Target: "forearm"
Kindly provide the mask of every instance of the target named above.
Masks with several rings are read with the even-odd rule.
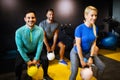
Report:
[[[82,50],[80,46],[77,46],[78,53],[80,60],[83,60]]]
[[[82,67],[85,67],[86,65],[86,61],[85,63],[84,58],[82,54],[82,50],[81,46],[77,46],[78,54],[80,61]]]
[[[46,37],[44,37],[44,40],[43,40],[46,47],[49,47],[49,45]]]
[[[30,60],[29,57],[28,57],[26,52],[27,52],[23,45],[23,40],[22,42],[21,37],[16,31],[15,40],[18,51],[25,62],[28,62]]]
[[[44,32],[44,39],[43,40],[45,45],[47,49],[51,49],[50,48],[46,35],[46,32]]]
[[[58,30],[56,30],[53,37],[53,43],[51,47],[51,51],[54,51],[55,49],[58,37]]]
[[[92,63],[93,65],[93,61],[95,50],[95,45],[96,47],[95,41],[91,47],[91,48],[90,56],[88,60],[88,64],[90,67]]]
[[[94,56],[95,52],[96,42],[96,40],[95,40],[92,45],[91,47],[91,51],[90,56]]]
[[[56,33],[53,38],[53,46],[56,46],[57,41],[58,37],[58,34]]]
[[[35,60],[39,60],[42,50],[43,46],[43,41],[41,42],[39,42],[37,49],[36,54],[34,58]]]
[[[28,62],[30,59],[27,54],[24,50],[24,48],[18,48],[18,50],[21,56],[25,62]]]
[[[39,60],[39,58],[41,54],[43,46],[43,43],[44,35],[42,31],[38,44],[36,54],[34,58],[35,60]]]
[[[82,49],[80,43],[81,45],[81,39],[76,37],[75,39],[76,41],[75,45],[77,46],[77,49],[80,60],[83,60]]]

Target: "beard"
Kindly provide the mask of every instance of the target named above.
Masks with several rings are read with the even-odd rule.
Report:
[[[28,21],[27,25],[30,27],[33,27],[35,25],[35,21]]]
[[[51,17],[47,19],[50,21],[53,22],[54,20],[55,19]]]

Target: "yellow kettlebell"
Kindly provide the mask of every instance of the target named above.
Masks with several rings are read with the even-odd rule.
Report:
[[[32,66],[28,67],[27,72],[28,75],[32,77],[36,75],[38,71],[38,67],[39,69],[38,65],[30,65]]]

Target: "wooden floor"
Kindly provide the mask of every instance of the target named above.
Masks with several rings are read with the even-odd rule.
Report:
[[[106,67],[105,72],[103,78],[103,80],[120,80],[120,75],[119,77],[120,73],[120,49],[114,50],[100,49],[99,54],[100,54],[99,56],[104,63],[105,63]],[[68,66],[63,65],[59,64],[58,65],[58,60],[56,59],[53,61],[51,61],[48,69],[48,74],[55,80],[69,80],[70,70],[70,62],[68,59],[64,59],[67,61],[68,65]],[[1,74],[0,76],[0,80],[15,80],[15,76],[14,72],[10,72],[10,73]],[[41,67],[40,67],[38,72],[36,76],[32,77],[35,79],[33,80],[42,80],[43,78],[43,72]],[[79,74],[80,72],[80,68],[77,76],[77,80],[81,80],[80,74]],[[93,76],[92,80],[96,80]]]

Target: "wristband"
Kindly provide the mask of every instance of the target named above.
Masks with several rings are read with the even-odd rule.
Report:
[[[89,57],[93,59],[94,57],[95,56],[91,56]]]

